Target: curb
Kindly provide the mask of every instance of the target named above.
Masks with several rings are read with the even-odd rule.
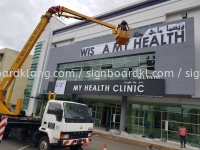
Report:
[[[98,138],[99,137],[115,141],[127,144],[136,146],[144,148],[149,147],[147,146],[151,145],[150,143],[137,140],[130,139],[123,137],[119,137],[115,135],[111,134],[107,134],[95,131],[94,130],[92,134],[93,136],[98,134]],[[155,149],[162,150],[179,150],[181,149],[167,147],[156,144],[152,144],[152,145]]]

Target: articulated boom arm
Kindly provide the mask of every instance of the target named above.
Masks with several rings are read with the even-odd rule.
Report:
[[[49,8],[56,13],[54,14],[60,17],[61,16],[63,16],[67,18],[73,18],[75,19],[89,21],[94,22],[96,23],[107,27],[113,29],[113,33],[115,34],[117,33],[116,28],[117,27],[113,25],[99,20],[92,18],[76,12],[67,8],[58,6],[54,6],[56,7]],[[66,15],[62,13],[68,13],[73,15],[75,16]]]
[[[59,17],[72,18],[80,20],[84,20],[93,22],[107,27],[112,29],[112,33],[117,35],[116,36],[116,44],[125,45],[126,43],[130,38],[130,31],[122,31],[121,29],[117,29],[114,25],[86,16],[64,7],[56,6],[49,8],[45,15],[42,16],[40,21],[33,32],[23,48],[19,54],[11,67],[8,72],[8,76],[3,79],[0,85],[0,113],[12,115],[19,115],[22,104],[23,99],[18,99],[15,111],[14,112],[10,109],[9,105],[11,97],[13,90],[13,86],[11,89],[8,98],[7,102],[5,102],[5,98],[9,87],[15,78],[18,73],[17,73],[25,61],[35,44],[44,30],[52,16],[53,15],[55,15]],[[64,13],[68,13],[73,15],[75,16],[72,16],[64,14]]]

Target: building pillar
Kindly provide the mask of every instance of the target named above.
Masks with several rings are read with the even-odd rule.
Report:
[[[146,133],[149,133],[145,135],[148,136],[153,132],[153,130],[154,126],[152,125],[154,124],[153,119],[153,107],[150,106],[148,112],[147,116],[148,114],[148,120],[149,124],[148,128],[148,132]]]
[[[76,94],[72,94],[72,98],[71,98],[74,103],[76,99]]]
[[[127,101],[127,96],[122,96],[122,102],[121,109],[120,124],[119,132],[122,133],[120,132],[125,131],[126,119],[126,115]]]
[[[200,125],[199,127],[200,121],[200,117],[199,113],[200,115],[200,110],[197,110],[197,120],[198,128],[197,126],[198,130],[198,135],[200,135]],[[198,143],[200,143],[200,136],[198,136]]]

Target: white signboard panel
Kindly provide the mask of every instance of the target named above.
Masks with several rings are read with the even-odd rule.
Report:
[[[59,94],[64,94],[66,85],[66,80],[57,80],[55,86],[55,88],[54,93]]]
[[[124,45],[119,45],[114,42],[106,43],[92,46],[88,47],[83,47],[80,52],[80,57],[83,57],[97,55],[101,54],[112,53],[122,51],[132,50],[150,47],[179,43],[186,42],[186,31],[185,22],[181,22],[181,23],[165,25],[160,27],[156,27],[148,29],[145,33],[137,33],[139,32],[134,33],[134,36]]]

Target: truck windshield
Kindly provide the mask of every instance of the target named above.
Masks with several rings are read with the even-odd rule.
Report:
[[[65,118],[73,119],[77,118],[75,119],[87,119],[91,118],[91,117],[88,107],[84,105],[72,103],[64,103],[63,106],[64,104],[64,108]]]

